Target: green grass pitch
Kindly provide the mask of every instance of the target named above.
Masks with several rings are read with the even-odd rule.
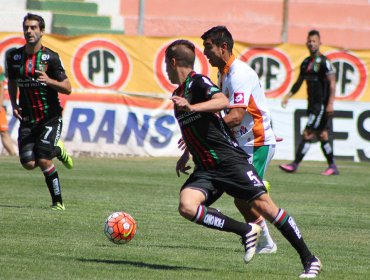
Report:
[[[273,255],[257,255],[249,265],[243,264],[243,250],[237,235],[208,229],[192,223],[182,218],[177,211],[179,189],[187,176],[177,177],[175,171],[176,158],[136,158],[116,159],[76,158],[74,170],[68,171],[57,161],[66,211],[54,212],[49,209],[50,200],[43,176],[39,170],[27,171],[20,166],[17,158],[0,157],[0,279],[164,279],[168,280],[261,279],[297,279],[302,268],[297,254],[277,230],[270,224],[269,229],[278,246],[278,252]],[[370,265],[370,163],[337,162],[342,175],[327,177],[319,175],[326,168],[325,163],[304,161],[297,174],[286,174],[278,169],[279,161],[273,161],[265,178],[271,182],[271,195],[276,203],[294,217],[310,249],[319,256],[323,264],[323,270],[318,279],[369,279]],[[116,245],[108,241],[103,232],[103,224],[108,214],[122,210],[129,212],[138,222],[138,230],[134,239],[126,245]],[[231,198],[225,195],[213,205],[235,219],[243,220],[233,205]]]

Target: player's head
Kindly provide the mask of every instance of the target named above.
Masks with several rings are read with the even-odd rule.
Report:
[[[231,34],[225,26],[216,26],[205,32],[201,37],[203,39],[204,55],[208,58],[209,62],[212,66],[217,67],[220,69],[223,68],[232,53],[234,42]]]
[[[165,55],[166,70],[169,78],[172,83],[178,83],[176,76],[176,72],[178,68],[184,68],[193,69],[195,61],[195,48],[194,44],[187,40],[180,39],[173,42],[166,48]]]
[[[318,30],[311,30],[308,32],[306,45],[312,55],[318,54],[321,43],[321,41],[320,34]]]
[[[45,23],[44,19],[40,16],[35,14],[29,13],[27,13],[23,20],[23,30],[25,26],[25,22],[28,20],[31,21],[37,21],[40,30],[43,31],[45,30]]]
[[[24,17],[23,22],[23,31],[27,44],[36,45],[40,40],[44,33],[45,28],[45,24],[44,19],[40,16],[35,14],[29,13]]]
[[[320,39],[320,32],[317,30],[310,30],[308,33],[308,37],[312,36],[316,36],[315,35],[319,37]]]
[[[224,26],[215,26],[204,33],[201,37],[205,42],[208,39],[214,44],[219,47],[220,47],[224,44],[226,44],[226,47],[229,52],[232,52],[234,41],[231,34],[228,29]]]

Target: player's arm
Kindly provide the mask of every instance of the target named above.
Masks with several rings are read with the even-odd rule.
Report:
[[[300,88],[304,80],[304,78],[302,74],[302,71],[300,71],[299,77],[298,77],[296,82],[293,85],[289,93],[286,94],[282,99],[281,105],[284,109],[287,106],[288,102],[288,101]]]
[[[54,89],[60,93],[66,94],[70,94],[72,90],[70,82],[67,76],[66,76],[64,68],[58,54],[56,53],[52,53],[49,68],[46,72],[37,70],[35,71],[39,74],[38,79],[41,82]]]
[[[236,126],[240,125],[246,113],[246,108],[242,107],[236,107],[238,108],[234,108],[230,109],[228,113],[223,118],[225,122],[228,126],[230,128],[236,127]]]
[[[41,83],[45,83],[48,86],[52,88],[61,93],[66,94],[70,94],[72,89],[69,81],[68,78],[63,79],[65,80],[59,81],[51,78],[44,72],[39,70],[35,70],[35,72],[39,74],[38,79]]]
[[[22,120],[21,113],[21,109],[18,104],[17,101],[17,94],[18,90],[16,80],[8,78],[8,91],[12,107],[13,111],[13,114],[17,119]]]
[[[171,97],[171,99],[178,108],[184,111],[191,112],[209,112],[213,113],[218,112],[226,108],[228,104],[228,100],[226,96],[221,92],[219,92],[212,95],[211,99],[210,99],[206,101],[194,104],[189,104],[189,103],[186,99],[182,97],[176,96]]]
[[[246,113],[247,108],[250,97],[253,91],[253,86],[257,83],[260,85],[257,74],[253,72],[253,74],[242,71],[236,71],[230,78],[230,82],[229,86],[227,90],[230,95],[229,99],[228,112],[223,118],[225,122],[231,129],[240,125]],[[242,98],[239,97],[242,96]]]
[[[335,74],[330,74],[326,76],[329,82],[329,95],[328,104],[326,108],[326,113],[329,115],[333,115],[334,113],[334,106],[333,106],[335,98],[336,83],[336,79]]]
[[[21,111],[21,109],[18,104],[17,101],[18,88],[16,80],[16,76],[12,67],[10,66],[14,65],[12,63],[11,55],[9,54],[6,59],[7,63],[7,69],[6,69],[8,76],[8,91],[12,108],[13,114],[17,119],[22,120]]]
[[[189,153],[188,149],[185,149],[182,155],[177,162],[176,167],[176,172],[178,177],[180,177],[180,172],[184,174],[189,175],[188,170],[192,169],[191,168],[191,166],[186,164],[188,163],[190,157],[190,153]]]

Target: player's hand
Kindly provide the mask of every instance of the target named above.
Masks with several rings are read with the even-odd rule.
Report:
[[[48,75],[44,72],[39,70],[35,70],[35,71],[38,75],[37,80],[42,83],[45,83],[46,85],[49,84],[50,79]]]
[[[282,99],[281,104],[282,108],[286,108],[287,105],[290,97],[290,93],[286,94]]]
[[[187,148],[185,143],[183,139],[184,138],[180,138],[178,141],[178,148],[182,151],[183,151]]]
[[[17,118],[18,120],[22,120],[21,111],[23,110],[19,107],[17,106],[13,108],[13,116]]]
[[[333,104],[328,104],[326,110],[326,112],[327,116],[332,117],[334,115],[334,111]]]
[[[192,168],[188,165],[186,165],[189,159],[189,151],[187,150],[185,150],[183,154],[177,162],[176,167],[176,172],[178,177],[180,177],[180,172],[184,174],[189,175],[189,174],[190,173],[186,172]]]
[[[192,107],[186,99],[182,97],[177,96],[173,96],[170,98],[177,107],[179,110],[189,112],[192,110]]]

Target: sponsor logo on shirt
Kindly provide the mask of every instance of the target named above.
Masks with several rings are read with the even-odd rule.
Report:
[[[234,103],[236,104],[240,104],[244,103],[244,95],[243,93],[239,93],[235,92],[234,95]]]

